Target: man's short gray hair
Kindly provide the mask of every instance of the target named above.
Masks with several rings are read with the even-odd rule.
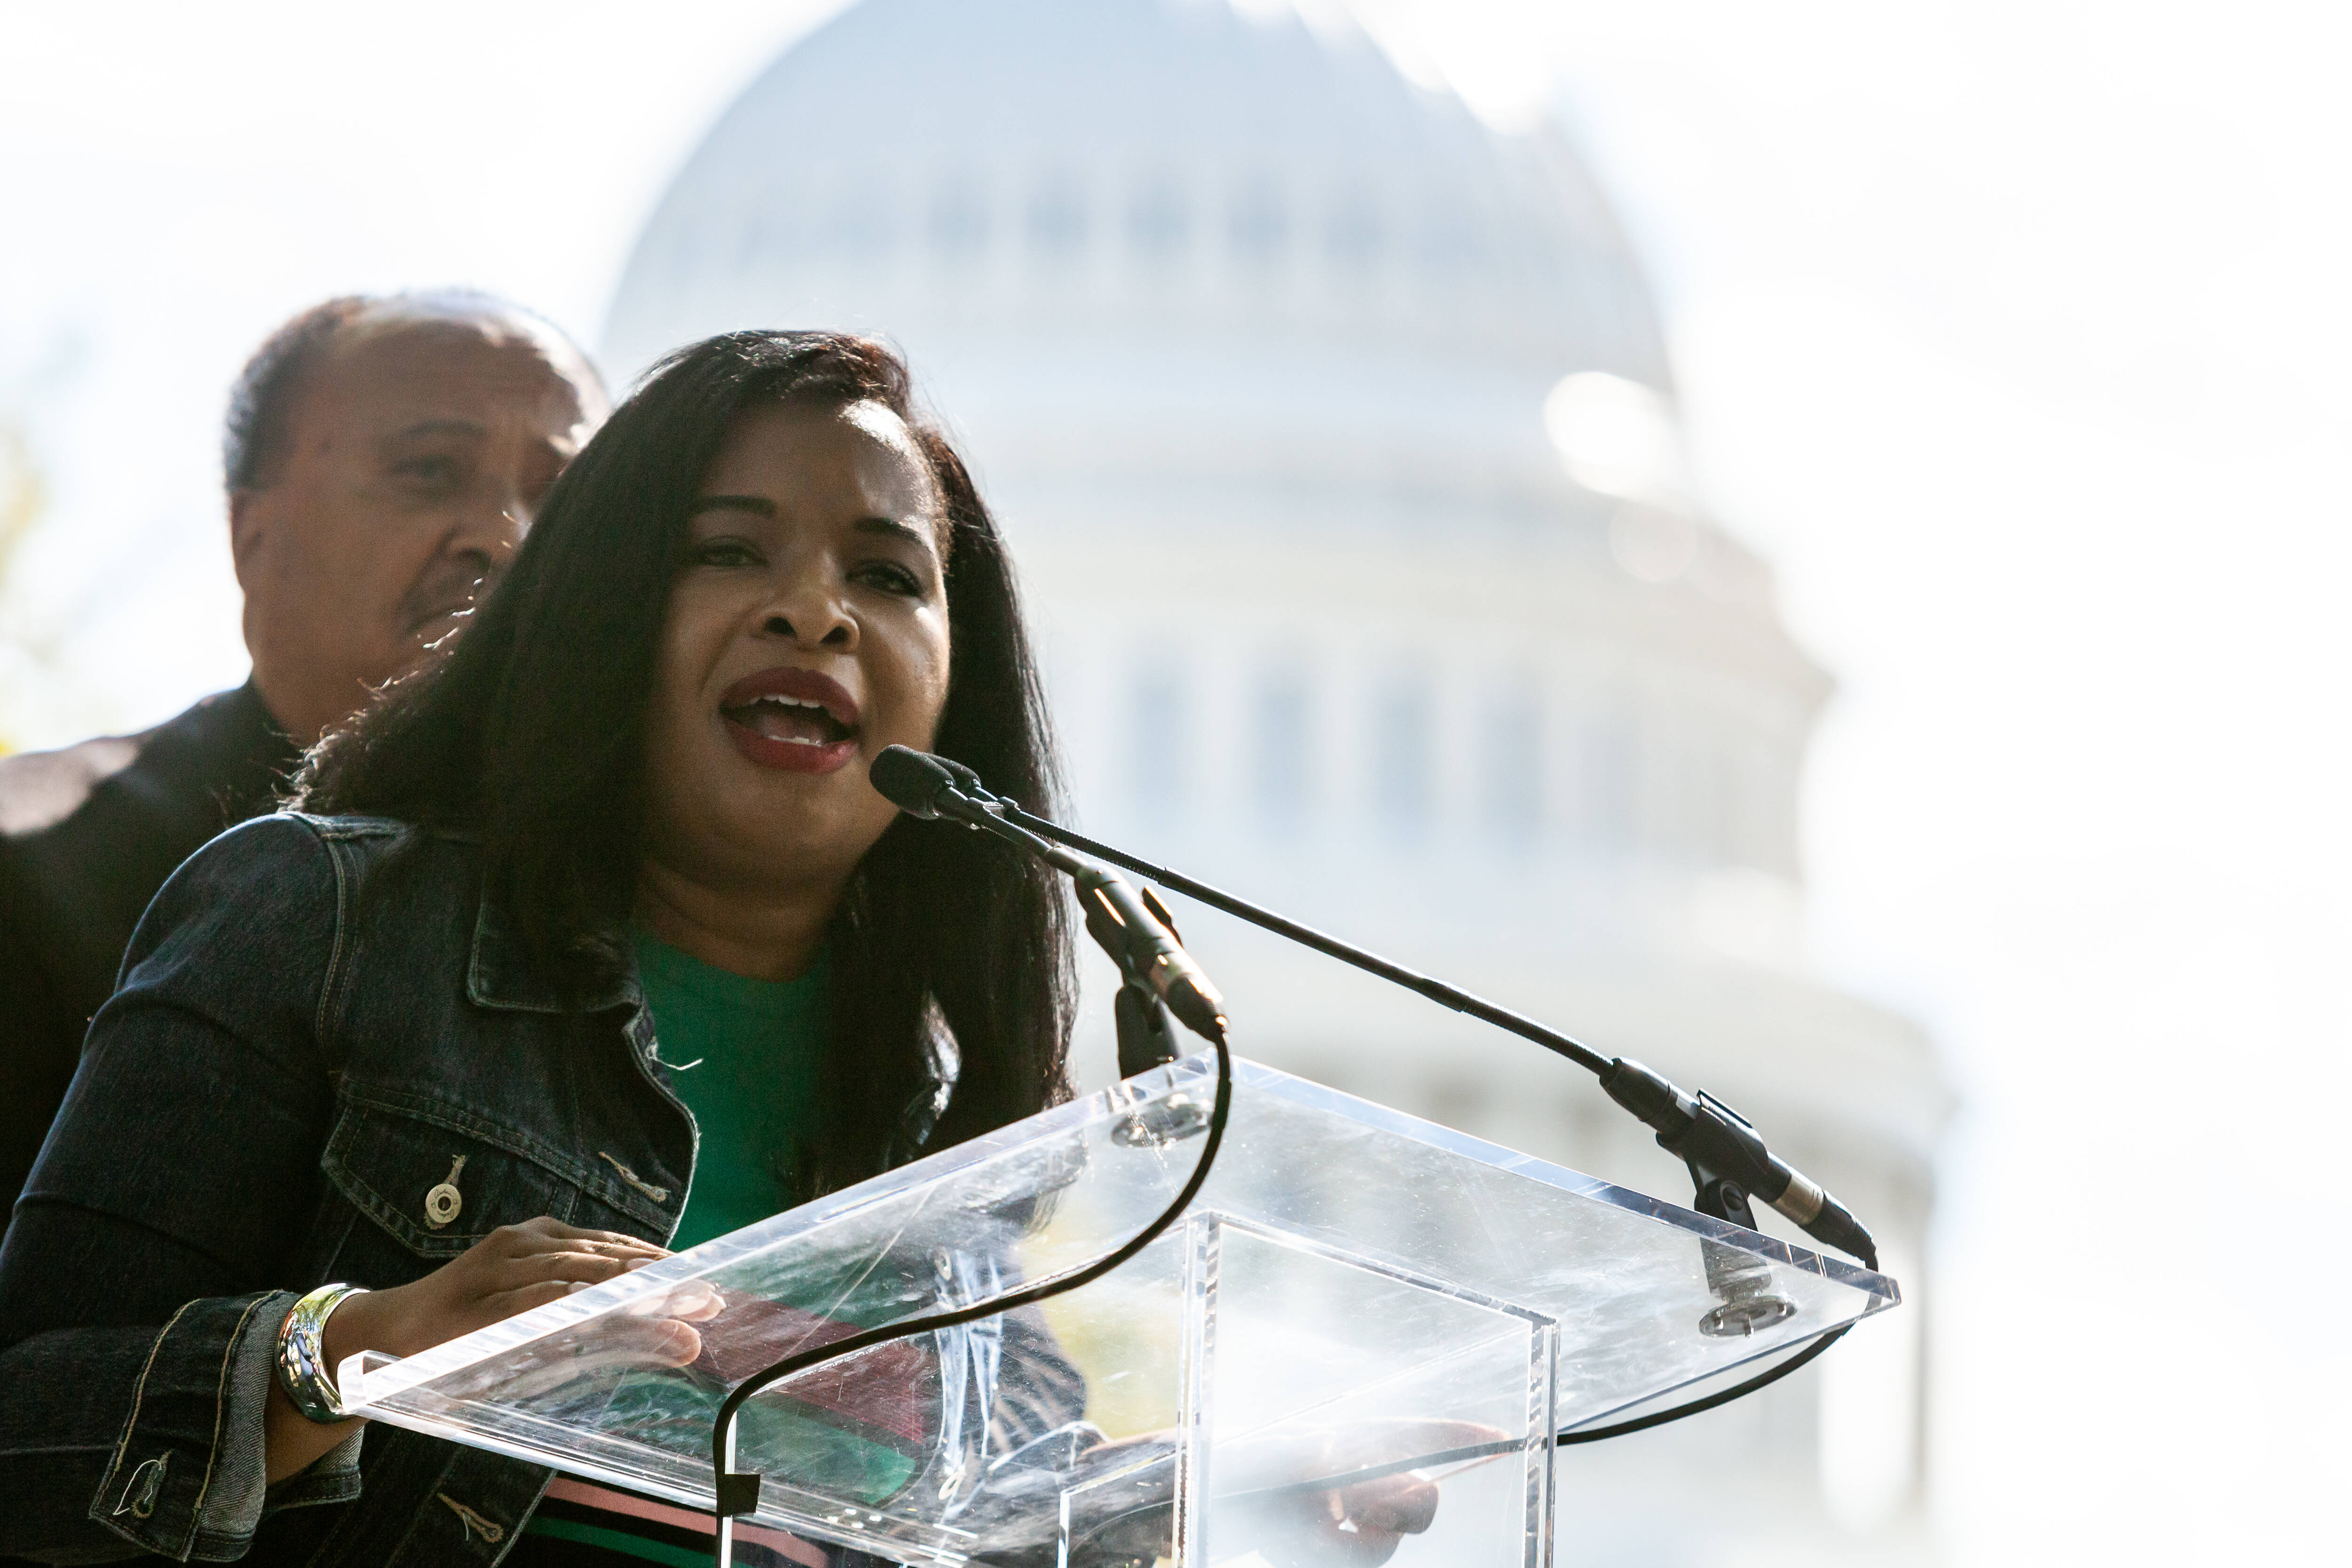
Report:
[[[378,312],[418,320],[499,319],[530,327],[535,336],[565,352],[551,355],[560,370],[578,376],[601,394],[602,386],[587,357],[558,329],[541,316],[489,293],[467,289],[438,289],[383,296],[352,295],[335,298],[306,309],[278,328],[249,358],[231,389],[224,428],[223,456],[226,487],[230,491],[266,488],[279,460],[295,398],[304,374],[341,333],[362,318]]]

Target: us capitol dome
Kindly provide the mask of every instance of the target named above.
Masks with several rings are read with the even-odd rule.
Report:
[[[1920,1281],[1936,1137],[1951,1101],[1927,1040],[1906,1021],[1811,978],[1801,960],[1799,790],[1807,742],[1832,684],[1782,626],[1768,567],[1706,514],[1683,473],[1673,378],[1645,277],[1591,176],[1557,136],[1497,134],[1451,97],[1413,86],[1361,35],[1236,15],[1224,0],[866,0],[793,45],[723,115],[670,185],[639,239],[612,307],[601,356],[625,380],[683,342],[741,326],[832,326],[894,341],[975,468],[1024,570],[1079,824],[1725,1096],[1871,1224],[1911,1303],[1765,1396],[1641,1437],[1561,1453],[1561,1561],[1593,1564],[1924,1560]],[[1239,1050],[1273,1064],[1685,1205],[1685,1173],[1581,1074],[1542,1051],[1214,915],[1179,905],[1189,942],[1229,997]],[[1090,1088],[1111,1073],[1108,1008],[1091,1004],[1079,1045]]]

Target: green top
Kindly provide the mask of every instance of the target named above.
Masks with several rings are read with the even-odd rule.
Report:
[[[691,1186],[672,1249],[679,1251],[768,1218],[791,1206],[789,1176],[814,1133],[818,1076],[827,1038],[828,965],[822,952],[808,974],[789,982],[762,981],[715,967],[642,932],[634,933],[640,982],[671,1087],[696,1119],[698,1140]],[[550,1503],[534,1511],[527,1533],[646,1561],[698,1568],[709,1560],[709,1541],[681,1542],[680,1531],[599,1510]],[[657,1384],[622,1389],[615,1402],[648,1401],[666,1413],[680,1392]],[[879,1454],[885,1472],[876,1486],[884,1492],[898,1483],[908,1465],[896,1455]],[[851,1444],[845,1460],[866,1464],[867,1445]]]
[[[672,1088],[692,1113],[699,1134],[691,1189],[671,1249],[680,1251],[771,1217],[791,1206],[788,1179],[813,1134],[818,1081],[827,1034],[828,967],[823,953],[808,972],[795,980],[777,982],[751,978],[713,967],[645,933],[634,934],[640,981]]]

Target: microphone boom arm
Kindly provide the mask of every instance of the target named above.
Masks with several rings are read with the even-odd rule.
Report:
[[[1701,1181],[1703,1207],[1716,1217],[1738,1222],[1744,1202],[1727,1211],[1725,1204],[1741,1193],[1762,1198],[1814,1238],[1877,1268],[1875,1243],[1856,1218],[1822,1187],[1770,1153],[1751,1124],[1711,1095],[1688,1093],[1636,1061],[1607,1057],[1555,1029],[1173,870],[1133,856],[1024,810],[1013,800],[989,794],[971,777],[959,781],[992,824],[1110,862],[1234,916],[1407,988],[1453,1011],[1475,1017],[1561,1055],[1593,1073],[1610,1096],[1652,1128],[1661,1146],[1716,1179]]]

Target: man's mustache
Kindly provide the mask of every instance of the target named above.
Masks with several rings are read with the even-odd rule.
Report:
[[[431,622],[470,610],[495,580],[499,568],[486,551],[466,550],[435,557],[418,576],[403,599],[399,607],[402,622],[411,633],[427,630]]]

